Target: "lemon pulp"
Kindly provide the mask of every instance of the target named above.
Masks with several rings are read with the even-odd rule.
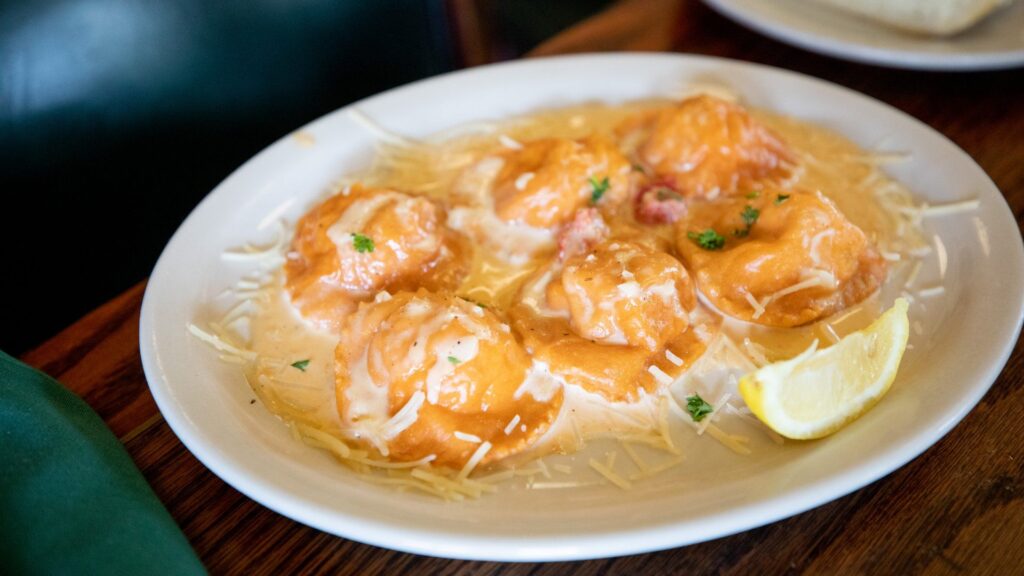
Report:
[[[887,311],[868,327],[848,335],[828,349],[816,350],[814,346],[793,359],[767,365],[743,377],[739,384],[740,393],[749,407],[760,420],[781,435],[794,439],[815,439],[834,433],[870,409],[886,394],[895,378],[907,344],[909,329],[906,301],[901,298]]]

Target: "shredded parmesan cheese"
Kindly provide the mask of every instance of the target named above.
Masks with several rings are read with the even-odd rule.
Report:
[[[646,475],[649,473],[649,467],[646,462],[642,459],[629,442],[620,442],[624,450],[637,467],[641,474]]]
[[[483,442],[473,454],[456,477],[460,480],[466,479],[469,475],[486,455],[493,445],[489,442]]]
[[[522,144],[516,140],[510,137],[505,134],[500,134],[498,138],[500,143],[507,148],[515,150],[519,150],[523,148]]]
[[[535,462],[540,470],[541,474],[546,478],[550,479],[552,477],[547,465],[542,458],[538,458]]]
[[[753,295],[748,292],[744,291],[744,296],[748,302],[754,310],[753,319],[757,319],[765,313],[765,308]]]
[[[350,118],[373,135],[377,139],[386,143],[403,147],[412,148],[420,145],[419,142],[398,134],[385,128],[358,109],[351,106],[347,112]]]
[[[788,287],[780,290],[766,297],[764,303],[757,303],[760,308],[760,312],[763,313],[766,306],[783,297],[796,292],[810,288],[823,287],[834,290],[838,286],[838,282],[833,274],[827,271],[815,269],[807,272],[810,277]],[[747,293],[748,298],[748,302],[754,298]],[[756,319],[761,315],[756,313],[752,318]]]
[[[667,386],[672,384],[673,378],[666,373],[658,367],[653,364],[648,367],[648,372],[661,384]]]
[[[980,200],[976,199],[967,200],[938,205],[926,206],[922,208],[921,212],[926,216],[940,216],[977,210],[980,206]]]
[[[904,288],[909,289],[914,282],[917,278],[919,274],[922,267],[922,260],[916,260],[904,284]]]
[[[674,401],[666,396],[671,396],[671,392],[668,392],[660,398],[658,405],[658,430],[667,450],[674,454],[679,454],[679,450],[676,447],[671,436],[668,419],[670,411],[670,406]]]
[[[530,489],[540,490],[547,489],[576,489],[591,486],[595,486],[601,484],[598,482],[560,481],[562,482],[536,482],[529,485]]]
[[[243,350],[229,343],[218,337],[203,331],[192,323],[188,323],[187,328],[190,333],[198,339],[206,343],[218,351],[249,361],[253,361],[257,359],[257,354],[250,350]]]
[[[939,266],[940,279],[945,279],[948,262],[948,257],[945,245],[939,236],[937,234],[932,236],[935,247]]]
[[[458,439],[468,442],[475,443],[481,443],[482,439],[476,435],[460,432],[462,431],[455,431],[454,436]]]
[[[654,466],[649,468],[645,473],[638,474],[637,477],[651,477],[661,473],[681,464],[684,460],[684,457],[680,456],[676,456]]]
[[[628,490],[632,488],[632,483],[628,480],[622,477],[615,472],[596,460],[592,458],[589,461],[589,465],[595,470],[615,485],[624,490]]]
[[[534,178],[535,174],[532,172],[525,172],[517,177],[514,183],[515,188],[520,191],[523,191],[531,180]]]
[[[713,424],[707,427],[707,431],[710,436],[738,454],[745,455],[751,454],[751,450],[745,445],[749,442],[749,438],[739,435],[733,435],[726,433]]]
[[[410,426],[418,419],[418,413],[425,400],[425,394],[421,391],[416,391],[407,402],[384,426],[384,431],[382,435],[385,440],[393,439]]]
[[[520,415],[516,414],[512,419],[506,426],[504,429],[504,435],[510,435],[520,421]]]
[[[835,343],[839,342],[841,339],[831,324],[827,322],[823,322],[822,325],[824,330],[834,344]]]
[[[743,339],[744,349],[749,357],[760,367],[770,363],[765,354],[765,348],[759,344],[752,342],[748,336]]]

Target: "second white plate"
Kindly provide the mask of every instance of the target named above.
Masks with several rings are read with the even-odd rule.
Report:
[[[948,38],[926,36],[903,32],[808,0],[704,0],[718,11],[744,25],[773,38],[815,52],[844,59],[899,68],[934,70],[977,70],[1007,68],[1024,65],[1024,2],[1019,1],[964,32]]]

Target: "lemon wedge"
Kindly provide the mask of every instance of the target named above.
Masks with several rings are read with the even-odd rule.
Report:
[[[792,439],[816,439],[832,434],[864,413],[878,402],[889,389],[896,376],[909,337],[908,304],[902,297],[887,311],[866,328],[849,334],[827,349],[816,350],[814,346],[793,359],[767,365],[743,377],[739,384],[740,393],[750,408],[759,419],[779,434]]]

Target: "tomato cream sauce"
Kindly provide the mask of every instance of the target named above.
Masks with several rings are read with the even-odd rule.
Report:
[[[293,239],[251,323],[251,348],[259,357],[246,376],[272,413],[330,435],[375,459],[463,471],[520,465],[550,453],[574,453],[594,438],[627,438],[673,450],[665,414],[689,418],[670,390],[691,378],[732,378],[764,363],[794,356],[816,341],[823,347],[871,322],[879,313],[879,293],[894,289],[894,272],[927,243],[899,208],[913,205],[909,194],[886,177],[880,167],[886,158],[865,152],[846,139],[812,124],[706,96],[680,103],[664,100],[565,108],[448,133],[412,145],[383,144],[371,169],[345,178],[333,196],[311,210],[296,224]]]

